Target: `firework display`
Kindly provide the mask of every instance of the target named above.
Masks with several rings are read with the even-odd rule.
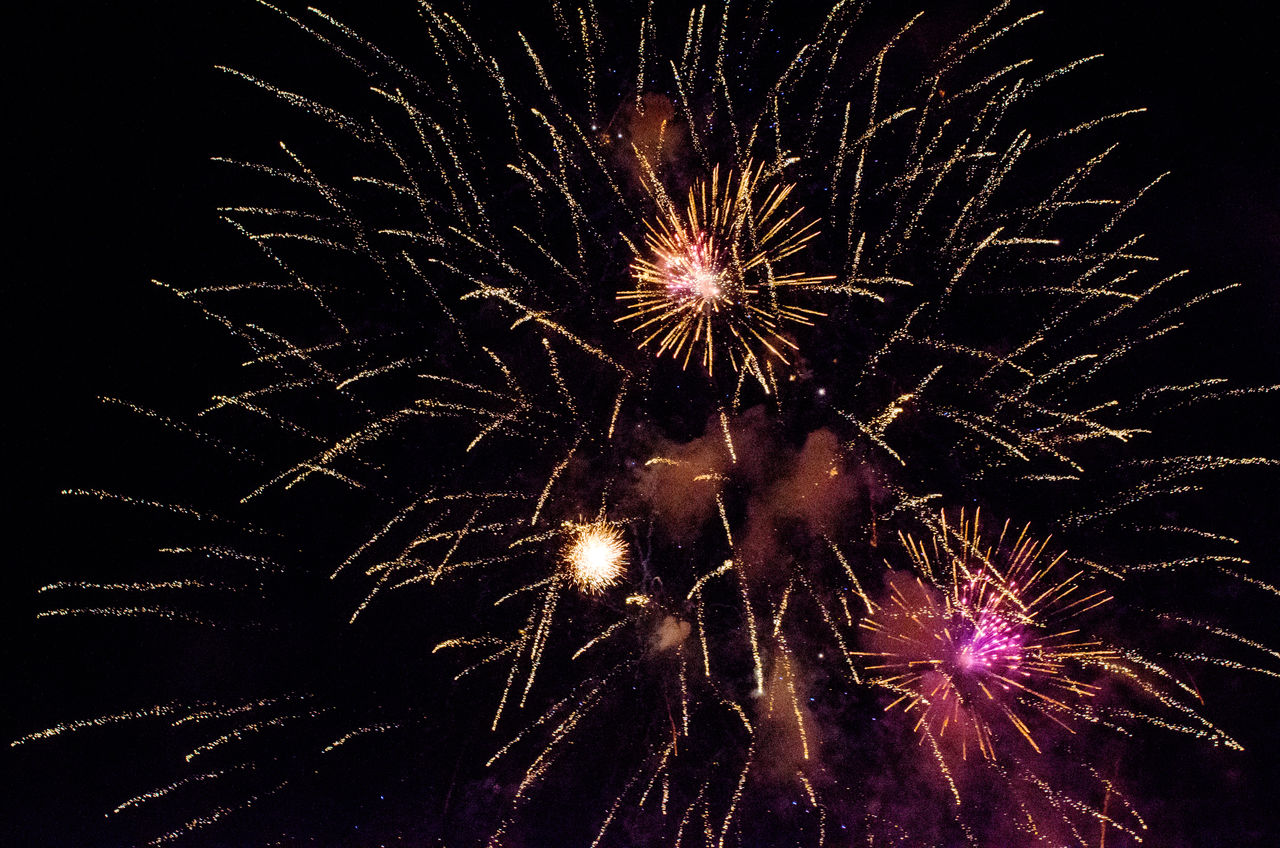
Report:
[[[1269,457],[1171,449],[1157,436],[1177,409],[1274,390],[1196,377],[1176,385],[1143,370],[1201,305],[1225,291],[1163,266],[1127,227],[1153,181],[1107,178],[1119,127],[1138,109],[1101,114],[1039,102],[1104,61],[1095,55],[1046,66],[1019,53],[1019,37],[1042,13],[1003,1],[970,19],[846,0],[782,11],[769,2],[548,2],[497,19],[480,4],[421,0],[387,36],[321,10],[261,3],[262,24],[300,35],[334,66],[327,91],[298,67],[286,81],[225,67],[226,80],[299,123],[257,159],[219,158],[235,196],[218,212],[253,255],[244,278],[158,285],[241,347],[244,358],[203,407],[175,416],[111,399],[199,455],[178,498],[87,484],[66,494],[149,527],[159,559],[134,573],[112,563],[41,587],[42,619],[165,628],[201,657],[205,639],[245,640],[252,658],[220,688],[204,684],[27,732],[12,748],[53,748],[65,735],[149,727],[169,771],[130,776],[109,818],[143,845],[354,844],[760,846],[1121,846],[1168,839],[1120,773],[1118,749],[1172,738],[1235,751],[1243,746],[1216,718],[1193,675],[1205,667],[1280,678],[1280,653],[1165,581],[1192,579],[1275,600],[1274,579],[1233,551],[1237,541],[1179,507],[1223,473],[1273,474]],[[409,813],[368,813],[349,843],[331,841],[300,800],[365,792],[369,775],[388,775]]]

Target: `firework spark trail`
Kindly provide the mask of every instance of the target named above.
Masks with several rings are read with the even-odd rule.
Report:
[[[107,815],[118,814],[123,811],[163,797],[184,787],[219,778],[226,774],[245,769],[253,768],[249,763],[239,766],[195,775],[181,779],[170,784],[133,797],[123,802]]]
[[[277,499],[343,532],[342,552],[321,565],[335,591],[349,592],[352,627],[411,603],[465,629],[431,633],[432,655],[471,654],[452,677],[493,694],[491,731],[522,727],[484,766],[517,774],[490,845],[502,845],[557,768],[571,774],[584,738],[614,714],[645,717],[620,749],[593,845],[660,802],[653,826],[678,844],[700,828],[705,844],[738,845],[752,800],[770,796],[774,736],[799,740],[790,789],[817,814],[819,845],[839,822],[821,768],[826,727],[800,696],[822,678],[830,689],[887,689],[903,703],[959,810],[947,825],[978,845],[964,806],[962,765],[974,747],[1037,844],[1052,844],[1045,813],[1080,839],[1082,820],[1134,836],[1146,828],[1126,801],[1124,822],[1039,776],[1041,739],[1141,724],[1234,744],[1190,704],[1196,693],[1154,657],[1075,633],[1109,599],[1103,581],[1200,567],[1275,593],[1272,584],[1231,568],[1245,558],[1195,549],[1133,561],[1104,547],[1050,560],[1026,532],[984,543],[976,514],[950,525],[941,503],[1016,499],[1069,539],[1143,530],[1146,509],[1200,489],[1209,473],[1277,464],[1266,457],[1153,456],[1143,443],[1156,419],[1193,405],[1274,391],[1207,378],[1121,391],[1109,380],[1221,291],[1175,295],[1181,272],[1150,282],[1153,259],[1121,225],[1161,178],[1118,197],[1093,183],[1115,146],[1095,139],[1142,110],[1125,109],[1034,134],[1023,124],[1034,91],[1095,64],[1088,56],[1052,69],[986,54],[1037,19],[1001,3],[922,66],[900,67],[925,14],[894,17],[872,42],[869,4],[836,1],[799,40],[776,33],[770,4],[709,3],[675,16],[651,0],[608,11],[552,0],[545,24],[516,33],[421,2],[425,54],[405,62],[329,14],[269,8],[348,68],[369,98],[340,105],[224,67],[233,78],[301,113],[353,151],[354,173],[297,143],[279,144],[270,162],[219,161],[281,193],[280,201],[223,206],[219,214],[260,253],[269,275],[170,290],[248,346],[247,386],[215,393],[193,426],[124,400],[109,402],[251,465],[265,467],[224,512],[83,489],[72,493],[142,505],[267,542],[179,546],[214,563],[253,562],[265,600],[268,577],[304,582],[313,565],[270,530]],[[759,468],[763,428],[747,422],[758,404],[773,425],[834,431],[844,467],[860,469],[867,489],[835,518],[815,520],[828,489],[796,495]],[[208,720],[246,713],[243,724],[203,741],[187,755],[258,745],[265,729],[327,721],[322,752],[420,723],[350,716],[322,701],[271,717],[268,702],[191,712]],[[165,592],[173,604],[46,609],[44,617],[154,618],[222,627],[196,600],[234,581],[167,574],[163,578],[50,581],[48,593]],[[154,841],[171,842],[285,790],[271,775],[248,797],[198,816]],[[689,438],[685,416],[705,418],[718,457],[710,467],[652,446]],[[905,570],[881,597],[877,533],[904,532]],[[370,506],[350,527],[329,517],[321,492],[337,490]],[[1274,658],[1276,651],[1208,620],[1168,619]],[[240,447],[244,417],[291,440],[286,450]],[[809,384],[830,387],[838,413],[799,421]],[[1104,702],[1099,679],[1121,681],[1151,702],[1137,709]],[[1162,656],[1275,675],[1271,669],[1196,650]],[[656,504],[633,490],[665,470],[686,474]],[[868,814],[867,841],[909,839],[893,817]],[[50,728],[45,734],[160,715],[158,707]],[[693,532],[674,530],[662,509],[679,500],[693,517]],[[1165,535],[1233,545],[1227,535],[1179,525]],[[268,294],[292,299],[279,312],[246,303]],[[1085,481],[1097,495],[1053,497]]]

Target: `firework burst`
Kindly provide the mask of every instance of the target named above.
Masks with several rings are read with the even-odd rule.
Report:
[[[621,580],[627,568],[627,549],[620,527],[602,520],[585,524],[573,524],[566,527],[568,539],[563,554],[563,560],[570,579],[583,593],[598,594]]]
[[[1060,566],[1065,553],[1047,561],[1043,554],[1049,544],[1028,537],[1028,526],[1014,539],[1007,538],[1009,522],[989,545],[980,537],[978,513],[966,520],[962,512],[958,530],[949,529],[942,517],[943,537],[933,537],[933,554],[909,535],[902,539],[917,575],[940,575],[937,589],[920,577],[891,576],[889,597],[859,624],[876,649],[862,654],[875,659],[866,669],[881,675],[873,682],[899,695],[892,704],[916,715],[916,731],[954,744],[963,759],[975,747],[986,759],[996,758],[993,723],[999,720],[1006,729],[1016,731],[1038,754],[1041,750],[1024,715],[1031,711],[1069,729],[1066,718],[1083,714],[1080,708],[1098,693],[1099,687],[1081,679],[1084,667],[1118,659],[1119,653],[1096,640],[1082,641],[1073,619],[1110,601],[1103,590],[1086,590],[1080,572],[1062,576]]]
[[[662,213],[646,224],[645,243],[647,253],[636,258],[631,269],[639,288],[620,292],[618,298],[632,309],[617,321],[639,321],[631,330],[642,337],[641,349],[654,342],[656,356],[668,352],[686,366],[697,349],[703,366],[711,374],[720,349],[734,370],[752,366],[757,372],[770,357],[787,362],[786,349],[798,348],[781,330],[784,322],[808,325],[823,312],[779,303],[779,289],[819,285],[835,277],[775,272],[775,267],[801,251],[818,235],[817,222],[797,223],[803,209],[788,210],[787,201],[796,186],[769,179],[763,164],[753,166],[749,161],[742,172],[730,171],[722,183],[719,166],[689,189],[687,202],[681,209],[669,198],[650,168],[645,182]]]

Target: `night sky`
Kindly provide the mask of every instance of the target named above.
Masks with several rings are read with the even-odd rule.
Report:
[[[216,327],[148,281],[157,278],[183,287],[208,280],[253,278],[259,267],[218,221],[215,206],[244,202],[241,186],[208,161],[211,156],[265,158],[275,139],[305,137],[305,123],[212,67],[248,68],[268,79],[314,79],[313,92],[350,85],[324,64],[306,64],[319,52],[248,1],[196,4],[132,1],[66,4],[10,35],[25,56],[10,76],[10,135],[27,150],[9,164],[18,186],[9,229],[19,260],[8,276],[9,387],[6,394],[11,496],[6,563],[5,702],[0,729],[11,740],[61,722],[174,701],[189,703],[310,687],[357,711],[417,709],[428,718],[411,734],[378,742],[378,756],[354,757],[264,806],[192,835],[177,845],[413,845],[465,845],[492,822],[496,807],[473,766],[476,714],[492,712],[492,687],[448,692],[446,666],[394,612],[357,630],[358,638],[333,635],[352,597],[305,580],[278,596],[288,608],[232,610],[232,617],[291,622],[286,636],[237,627],[200,628],[147,620],[35,619],[52,602],[37,589],[55,581],[161,580],[165,566],[152,551],[182,539],[180,523],[58,493],[73,488],[100,489],[181,502],[242,492],[243,479],[224,473],[224,456],[95,399],[119,397],[182,419],[235,378],[243,352]],[[1228,1],[1179,12],[1153,0],[1120,4],[1084,0],[1047,4],[1049,16],[1017,46],[1057,57],[1105,52],[1107,71],[1066,87],[1074,104],[1102,113],[1141,105],[1150,110],[1114,132],[1138,181],[1173,172],[1127,224],[1171,268],[1189,267],[1201,289],[1239,281],[1244,287],[1194,315],[1189,329],[1150,383],[1228,376],[1243,387],[1280,383],[1280,129],[1279,12],[1268,4]],[[1110,745],[1096,762],[1124,773],[1127,793],[1152,828],[1149,846],[1268,846],[1280,843],[1280,728],[1280,679],[1198,666],[1194,676],[1208,716],[1245,746],[1242,754],[1145,729],[1134,746]],[[7,845],[103,848],[144,843],[180,820],[162,809],[113,823],[102,815],[127,797],[177,779],[182,739],[141,722],[6,749],[7,803],[0,838]],[[1263,580],[1280,583],[1280,480],[1274,468],[1211,476],[1199,523],[1243,540],[1236,550]],[[1178,419],[1170,444],[1203,446],[1227,456],[1277,456],[1275,396],[1236,400]],[[1280,646],[1280,599],[1259,592],[1204,590],[1220,621],[1271,646]],[[385,42],[413,43],[380,2],[321,5]],[[555,785],[534,831],[551,840],[581,838],[581,828],[551,821],[577,812],[571,784]],[[341,537],[345,523],[360,521],[348,500],[335,496],[307,531],[312,552]],[[944,23],[983,5],[940,3],[925,8]],[[760,845],[784,844],[766,827]]]

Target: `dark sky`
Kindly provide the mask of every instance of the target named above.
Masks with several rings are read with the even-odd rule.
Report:
[[[120,474],[140,482],[164,476],[121,457],[145,446],[122,415],[104,413],[92,398],[111,394],[177,410],[195,406],[210,393],[191,361],[192,349],[212,358],[227,354],[219,336],[146,281],[152,278],[185,281],[226,264],[223,239],[212,236],[220,177],[207,157],[262,142],[240,88],[212,69],[215,64],[286,67],[290,53],[254,28],[262,13],[237,0],[200,4],[127,1],[64,4],[41,10],[38,24],[9,29],[22,57],[7,79],[11,106],[8,133],[26,152],[9,160],[11,264],[6,284],[8,479],[13,490],[6,556],[5,703],[0,731],[11,739],[62,719],[96,715],[105,699],[139,704],[163,701],[167,692],[200,690],[200,668],[232,676],[253,650],[239,643],[207,647],[202,664],[167,643],[159,630],[126,627],[111,640],[97,641],[95,631],[34,620],[37,587],[65,576],[90,574],[99,554],[126,564],[132,537],[56,493],[75,486],[110,488]],[[1150,107],[1124,131],[1124,144],[1148,157],[1146,173],[1174,172],[1140,219],[1161,256],[1208,281],[1243,281],[1244,291],[1201,316],[1198,355],[1245,384],[1280,383],[1280,123],[1274,115],[1280,100],[1280,12],[1270,3],[1226,0],[1181,11],[1163,1],[1050,3],[1055,39],[1083,53],[1108,53],[1107,105]],[[1188,846],[1260,846],[1280,843],[1280,811],[1270,797],[1280,790],[1280,684],[1272,678],[1229,677],[1215,718],[1245,743],[1245,754],[1206,755],[1185,773],[1175,757],[1147,761],[1166,767],[1152,777],[1153,809],[1185,820]],[[113,776],[153,757],[145,741],[104,742],[98,737],[6,753],[7,845],[114,846],[123,838],[103,825],[101,813],[120,798]],[[1255,474],[1223,494],[1224,513],[1250,535],[1245,545],[1272,582],[1280,578],[1277,477]],[[1223,453],[1276,451],[1275,404],[1258,401],[1239,420],[1216,423]],[[1238,616],[1279,643],[1276,612],[1249,600]],[[140,645],[150,658],[117,666],[118,653]],[[345,819],[321,845],[351,844]]]

